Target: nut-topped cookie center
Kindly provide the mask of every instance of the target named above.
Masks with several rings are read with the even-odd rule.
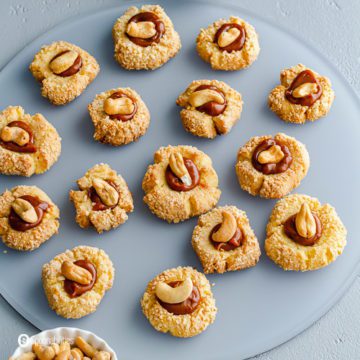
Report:
[[[73,75],[77,73],[80,69],[82,65],[82,59],[80,55],[76,51],[70,50],[66,50],[61,52],[54,57],[52,59],[49,64],[51,71],[56,75],[63,77],[68,77]]]
[[[177,152],[171,154],[169,160],[169,164],[170,168],[175,175],[187,186],[191,186],[192,182],[192,180],[189,172],[185,164],[183,156],[179,153]]]
[[[165,26],[163,22],[157,15],[151,12],[140,12],[140,13],[132,17],[128,22],[126,29],[126,33],[128,37],[131,41],[137,45],[144,47],[150,46],[154,43],[159,43],[160,39],[161,39],[165,32]]]
[[[191,93],[188,100],[190,105],[198,110],[198,111],[203,112],[213,117],[222,114],[225,110],[227,103],[225,96],[222,91],[213,85],[201,85],[195,89],[193,93]]]
[[[296,229],[299,235],[306,238],[310,238],[314,236],[316,232],[316,222],[308,204],[307,203],[303,203],[301,207],[299,212],[296,215],[295,219],[295,223]]]
[[[27,230],[31,229],[39,225],[43,218],[45,212],[49,206],[48,202],[42,201],[38,198],[34,196],[28,195],[24,195],[17,198],[12,202],[9,217],[9,224],[14,230],[23,232]]]
[[[281,173],[286,171],[290,166],[292,162],[292,157],[291,153],[289,149],[286,145],[282,144],[274,139],[268,139],[261,142],[255,149],[252,156],[252,163],[255,169],[261,172],[266,175],[275,174]]]
[[[149,21],[143,21],[141,22],[130,22],[127,27],[127,34],[133,37],[134,37],[142,39],[148,39],[156,35],[156,30],[155,25],[153,22]]]
[[[236,218],[231,213],[227,211],[222,211],[222,222],[216,225],[212,230],[210,234],[210,240],[214,247],[218,250],[229,251],[241,246],[243,239],[243,233],[239,228],[237,224]]]
[[[299,104],[303,106],[310,106],[314,104],[316,100],[320,98],[322,94],[322,87],[311,70],[304,70],[298,74],[289,87],[285,92],[286,99],[294,104]]]
[[[160,304],[168,311],[176,315],[183,315],[192,313],[198,305],[200,300],[200,293],[197,287],[193,283],[190,277],[188,277],[183,281],[174,281],[169,283],[163,282],[157,282],[155,289],[155,294]]]
[[[126,121],[130,120],[134,117],[137,110],[137,105],[135,101],[131,98],[125,94],[121,92],[115,92],[109,96],[104,102],[104,111],[110,118],[122,121]]]
[[[116,186],[113,182],[99,178],[94,178],[92,181],[92,186],[89,190],[89,196],[93,204],[92,210],[96,211],[100,211],[113,208],[118,204],[120,197],[118,190],[117,191]]]
[[[246,37],[246,33],[244,28],[240,24],[232,23],[226,23],[221,26],[217,31],[214,38],[214,41],[222,51],[232,52],[233,51],[238,51],[242,49],[245,43]]]
[[[280,162],[284,157],[285,155],[279,145],[273,145],[268,148],[268,149],[263,151],[259,153],[259,155],[257,159],[260,164],[267,164],[272,163],[276,164]]]
[[[6,126],[2,129],[1,134],[1,139],[5,142],[13,142],[19,146],[23,146],[29,143],[30,139],[30,136],[28,132],[20,127],[14,126],[13,127],[9,126]]]
[[[219,47],[223,48],[228,46],[229,45],[237,39],[241,33],[240,30],[235,27],[233,27],[228,30],[221,33],[218,39],[218,43]]]
[[[0,145],[8,150],[16,152],[27,153],[33,153],[37,150],[34,144],[34,138],[32,130],[30,126],[26,123],[22,121],[14,121],[9,123],[1,129],[0,136]]]
[[[45,346],[40,343],[36,342],[32,345],[32,352],[27,352],[15,359],[20,360],[89,360],[111,360],[112,356],[109,352],[98,349],[80,336],[76,336],[72,341],[68,340],[56,339],[56,337],[51,337],[48,339],[54,341]]]
[[[179,191],[187,191],[191,190],[198,185],[200,179],[199,172],[194,162],[190,159],[183,157],[180,152],[175,152],[170,155],[169,160],[169,164],[166,169],[165,174],[166,180],[169,186],[172,190]]]
[[[68,261],[67,260],[62,263],[61,268],[61,274],[65,277],[64,286],[65,290],[71,298],[74,298],[80,296],[93,288],[97,278],[97,272],[96,268],[93,263],[87,260],[78,260],[74,262]]]
[[[287,236],[294,241],[300,244],[305,246],[309,246],[313,245],[318,241],[321,236],[322,232],[322,225],[317,215],[312,211],[307,203],[303,203],[297,213],[291,216],[285,221],[284,226],[284,231]]]

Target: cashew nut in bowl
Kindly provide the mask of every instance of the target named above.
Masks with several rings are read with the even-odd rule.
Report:
[[[199,90],[192,93],[189,97],[189,102],[194,108],[199,107],[209,102],[214,101],[222,105],[225,101],[222,95],[218,92],[214,90],[210,89],[205,89],[203,90]]]
[[[170,167],[173,172],[185,185],[189,186],[193,183],[192,182],[189,172],[185,165],[183,157],[179,152],[175,152],[170,155],[169,162]]]
[[[10,360],[97,360],[118,360],[117,356],[113,349],[102,339],[91,332],[75,328],[62,327],[57,329],[46,330],[29,338],[27,345],[23,346],[19,346],[9,359]],[[85,353],[78,344],[81,344],[82,348],[89,352]]]
[[[215,232],[214,232],[212,236],[212,240],[216,242],[226,242],[230,240],[234,235],[235,232],[237,228],[237,225],[235,217],[229,212],[225,211],[223,211],[222,216],[223,216],[223,220],[221,225],[219,229]]]

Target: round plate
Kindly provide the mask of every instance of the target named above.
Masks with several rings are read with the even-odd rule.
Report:
[[[129,4],[75,19],[57,27],[36,40],[15,57],[0,75],[0,107],[19,104],[29,113],[41,112],[57,128],[63,140],[61,158],[48,173],[28,178],[0,176],[1,191],[19,184],[36,185],[45,190],[61,210],[60,233],[31,254],[7,250],[2,244],[0,256],[1,290],[5,298],[28,320],[41,329],[63,326],[74,326],[91,330],[103,337],[125,359],[143,359],[149,357],[178,359],[243,358],[265,351],[293,337],[323,315],[342,295],[354,277],[360,254],[358,217],[352,204],[359,204],[360,165],[353,155],[360,153],[359,132],[359,103],[353,92],[334,67],[313,49],[287,32],[238,8],[191,1],[159,1],[171,18],[180,34],[183,46],[179,55],[157,71],[125,71],[113,60],[112,26]],[[306,273],[285,272],[273,264],[264,253],[256,267],[245,271],[209,276],[219,311],[215,322],[203,335],[190,339],[179,339],[156,332],[141,313],[139,301],[149,280],[165,269],[182,265],[201,266],[191,246],[190,240],[197,218],[176,225],[168,224],[152,215],[142,200],[141,182],[147,166],[153,162],[152,154],[161,146],[181,144],[194,145],[211,156],[223,191],[219,205],[233,204],[246,211],[263,249],[266,223],[275,202],[250,196],[239,188],[234,169],[237,151],[251,136],[284,132],[306,143],[311,159],[311,166],[308,174],[296,191],[314,196],[335,206],[349,232],[348,243],[343,255],[333,264],[324,269]],[[109,254],[116,268],[116,277],[113,289],[106,294],[96,313],[77,321],[61,319],[48,307],[41,283],[41,266],[57,254],[80,244],[101,247]],[[99,235],[92,229],[83,230],[75,223],[73,206],[68,199],[69,190],[76,187],[75,181],[95,164],[105,161],[124,176],[134,196],[135,210],[127,222],[118,229]],[[40,88],[27,69],[34,55],[42,45],[56,40],[70,41],[89,51],[100,63],[101,71],[98,77],[78,99],[63,107],[55,107],[40,96]],[[212,140],[199,139],[183,131],[175,100],[193,79],[216,79],[224,81],[243,94],[244,108],[240,121],[229,134]],[[267,96],[270,90],[279,83],[279,71],[300,62],[331,78],[337,96],[329,115],[319,121],[300,126],[287,124],[277,118],[267,107]],[[93,127],[86,108],[97,93],[119,86],[130,86],[139,92],[150,109],[152,121],[148,133],[136,143],[118,149],[92,141]],[[200,28],[205,27],[216,19],[231,15],[243,17],[254,25],[260,37],[261,51],[259,58],[249,69],[236,72],[215,72],[196,55],[195,40]]]

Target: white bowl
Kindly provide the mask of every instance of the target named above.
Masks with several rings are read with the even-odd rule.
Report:
[[[82,337],[90,344],[97,349],[109,352],[112,355],[111,360],[118,360],[115,351],[102,339],[94,334],[94,333],[76,328],[62,327],[44,331],[40,333],[29,338],[26,344],[19,346],[13,354],[12,357],[16,359],[18,357],[22,354],[31,351],[32,345],[34,342],[38,342],[43,345],[49,345],[53,342],[59,342],[65,339],[72,341],[78,336]],[[24,338],[27,336],[25,334]]]

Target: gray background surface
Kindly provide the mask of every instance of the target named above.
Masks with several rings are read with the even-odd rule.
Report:
[[[360,4],[356,1],[275,1],[250,1],[242,1],[242,6],[282,24],[318,46],[321,51],[326,54],[329,59],[336,64],[359,93],[360,57],[356,34],[360,29],[358,15],[360,11]],[[298,359],[306,358],[311,359],[356,359],[360,348],[358,335],[360,329],[359,292],[360,288],[358,279],[352,288],[343,300],[321,320],[306,332],[284,345],[268,353],[261,355],[260,359],[287,359],[291,357]],[[0,57],[0,65],[3,66],[14,54],[35,37],[70,16],[119,3],[115,1],[37,1],[33,0],[23,1],[3,1],[0,5],[0,42],[2,46]],[[33,334],[36,330],[28,324],[13,311],[2,300],[0,311],[1,328],[0,333],[0,348],[6,356],[15,347],[18,334],[23,333]]]

